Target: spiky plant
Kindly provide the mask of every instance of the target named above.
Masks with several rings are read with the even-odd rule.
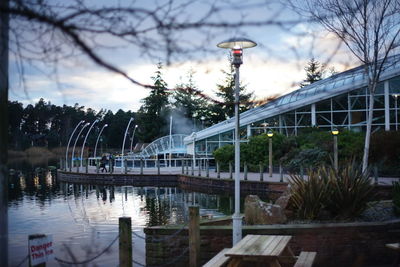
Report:
[[[329,195],[329,185],[325,178],[321,177],[319,170],[314,171],[309,169],[307,179],[303,179],[297,175],[291,175],[290,183],[290,187],[291,195],[289,202],[289,207],[292,208],[300,219],[304,219],[313,220],[318,218],[325,207],[326,199]]]

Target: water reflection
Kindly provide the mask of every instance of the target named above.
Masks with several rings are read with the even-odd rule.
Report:
[[[27,243],[28,235],[41,233],[53,235],[56,257],[68,260],[75,258],[81,260],[94,256],[113,241],[118,233],[118,218],[122,216],[128,216],[132,218],[133,231],[144,237],[142,229],[147,226],[171,224],[181,224],[188,221],[188,206],[195,204],[200,205],[200,214],[215,217],[222,216],[232,213],[233,198],[228,196],[209,195],[203,193],[189,192],[176,188],[117,186],[107,186],[61,183],[56,179],[56,172],[47,170],[46,166],[30,166],[27,171],[14,171],[9,177],[9,257],[11,266],[18,264],[27,255]],[[103,255],[93,262],[90,266],[118,266],[118,242],[112,246],[111,252]],[[145,263],[145,245],[143,240],[134,236],[133,240],[135,260]],[[48,266],[59,265],[56,261],[52,261]]]

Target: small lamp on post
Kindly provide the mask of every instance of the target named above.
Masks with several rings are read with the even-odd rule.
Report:
[[[273,135],[274,135],[272,131],[270,131],[272,130],[268,131],[267,135],[269,140],[269,177],[272,177],[272,167],[273,169],[272,164],[272,139]]]
[[[254,41],[244,38],[231,38],[218,44],[217,47],[226,49],[230,49],[233,57],[231,64],[235,67],[235,161],[235,206],[235,211],[232,217],[233,225],[233,234],[232,238],[233,242],[233,245],[237,244],[242,238],[242,218],[240,215],[240,144],[239,127],[240,123],[239,110],[239,90],[239,70],[240,66],[243,62],[243,49],[248,48],[254,47],[257,45]]]
[[[338,141],[337,137],[339,133],[339,130],[335,128],[331,131],[331,132],[333,136],[334,140],[334,168],[337,172],[338,170]]]

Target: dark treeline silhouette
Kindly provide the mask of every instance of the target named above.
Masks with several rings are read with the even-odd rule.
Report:
[[[107,147],[120,147],[123,138],[124,130],[129,120],[134,114],[134,112],[119,110],[115,113],[102,109],[98,112],[90,108],[86,108],[77,104],[73,106],[64,105],[58,106],[45,101],[42,97],[35,105],[30,104],[25,107],[20,102],[16,101],[8,102],[10,112],[9,121],[9,149],[23,150],[33,146],[51,147],[66,146],[73,130],[80,120],[84,120],[92,124],[97,118],[101,121],[94,126],[91,133],[88,137],[87,144],[94,147],[98,134],[103,126],[106,122],[109,126],[103,131],[100,145]],[[86,134],[85,130],[82,134]]]

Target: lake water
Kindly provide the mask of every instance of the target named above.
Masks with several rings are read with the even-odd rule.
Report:
[[[26,257],[28,253],[28,236],[34,234],[41,234],[52,235],[56,258],[68,261],[82,261],[96,256],[116,239],[118,232],[118,218],[124,216],[131,217],[133,231],[138,235],[144,237],[143,228],[147,226],[173,224],[182,224],[188,221],[188,207],[194,203],[200,205],[200,215],[211,214],[214,218],[232,214],[233,206],[233,198],[229,196],[223,196],[184,191],[178,188],[139,187],[125,186],[101,186],[60,183],[57,179],[55,172],[45,170],[50,163],[40,164],[19,163],[10,163],[9,167],[18,170],[10,176],[9,187],[9,260],[10,266],[29,266]],[[82,266],[118,266],[118,239],[108,251],[96,259]],[[145,243],[143,239],[133,235],[133,257],[135,261],[145,264]],[[47,266],[61,266],[56,260],[51,260]]]

